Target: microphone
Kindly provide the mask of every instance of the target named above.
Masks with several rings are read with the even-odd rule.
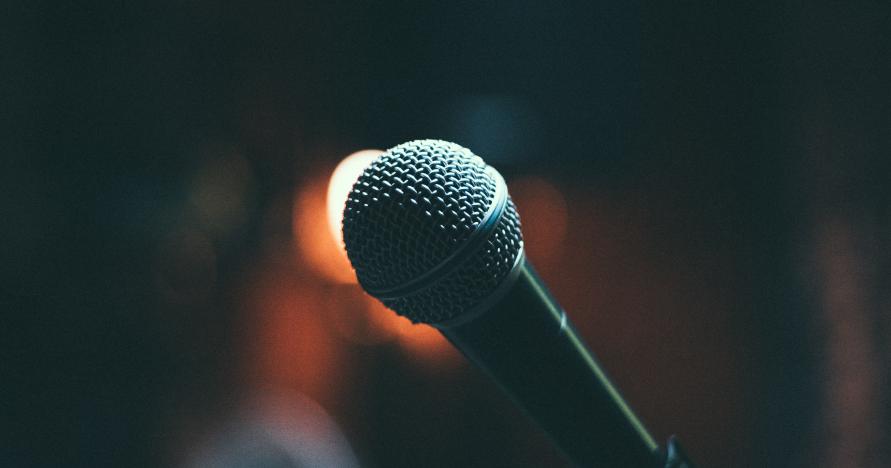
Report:
[[[664,452],[618,392],[525,257],[519,217],[500,174],[465,147],[439,140],[419,140],[401,144],[383,153],[366,168],[349,193],[343,216],[343,237],[348,257],[364,290],[401,316],[435,327],[469,359],[487,372],[544,430],[569,459],[580,466],[653,467],[693,467],[673,437]]]

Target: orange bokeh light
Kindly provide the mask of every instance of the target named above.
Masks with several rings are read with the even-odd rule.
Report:
[[[449,367],[460,361],[459,354],[437,329],[431,326],[413,324],[406,318],[399,315],[385,307],[380,301],[367,295],[366,310],[370,316],[375,318],[375,323],[396,336],[403,349],[411,358],[424,364],[434,364],[438,368]]]
[[[339,337],[355,344],[372,345],[393,341],[397,338],[398,330],[393,321],[394,312],[381,307],[374,307],[377,300],[369,296],[356,285],[340,285],[337,290],[332,290],[327,302],[326,307],[330,319],[328,323]]]
[[[328,401],[335,398],[344,379],[345,362],[342,350],[327,332],[325,323],[318,311],[324,309],[324,298],[313,288],[303,285],[300,277],[280,268],[262,272],[252,281],[245,299],[245,304],[250,312],[250,319],[245,328],[251,348],[248,353],[248,377],[253,379],[255,386],[262,387],[267,385],[298,389],[321,401]]]
[[[335,168],[330,179],[322,175],[312,180],[297,193],[293,204],[292,223],[295,244],[302,259],[314,270],[327,280],[337,283],[356,283],[356,278],[343,247],[341,230],[342,210],[353,184],[367,165],[381,151],[373,150],[365,150],[354,153],[346,158]]]
[[[342,228],[343,212],[349,193],[363,171],[383,151],[377,150],[361,150],[350,155],[340,162],[333,172],[329,181],[326,201],[328,226],[332,237],[338,246],[343,246]]]
[[[408,320],[393,313],[394,317],[398,318],[399,333],[399,341],[404,351],[414,359],[423,364],[430,364],[439,371],[452,368],[463,362],[460,354],[435,327],[424,325],[414,325]]]
[[[459,355],[436,328],[424,325],[414,325],[410,321],[384,306],[381,302],[365,293],[354,285],[343,285],[354,290],[339,290],[335,297],[331,297],[326,307],[331,314],[330,323],[340,337],[356,344],[365,345],[381,344],[396,340],[406,353],[410,355],[413,361],[434,364],[439,368],[451,366],[457,359]]]

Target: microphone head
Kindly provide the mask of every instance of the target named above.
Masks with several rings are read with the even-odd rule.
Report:
[[[354,185],[347,199],[343,220],[343,239],[349,259],[363,288],[391,309],[417,323],[440,324],[461,319],[495,292],[524,255],[519,217],[501,176],[471,151],[456,144],[438,140],[418,140],[399,145],[384,152],[367,167]]]

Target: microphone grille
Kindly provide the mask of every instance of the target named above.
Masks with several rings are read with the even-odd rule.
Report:
[[[444,276],[432,286],[415,294],[392,299],[382,299],[383,303],[391,309],[417,323],[435,324],[456,318],[471,309],[496,290],[513,267],[522,247],[519,218],[512,202],[508,200],[501,222],[483,248],[458,268]]]
[[[383,153],[363,172],[350,193],[344,210],[343,237],[348,256],[363,287],[371,292],[396,288],[431,271],[460,250],[484,219],[494,200],[499,183],[483,160],[464,147],[440,140],[418,140],[399,145]],[[468,306],[467,301],[474,301],[491,292],[510,269],[522,246],[518,217],[512,202],[508,199],[501,220],[479,251],[430,286],[415,294],[394,299],[380,298],[389,307],[415,321],[433,323],[458,314]]]

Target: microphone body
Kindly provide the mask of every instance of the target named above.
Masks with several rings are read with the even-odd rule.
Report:
[[[491,375],[513,400],[546,431],[566,456],[579,466],[652,467],[663,466],[663,457],[656,442],[620,395],[572,327],[564,311],[549,293],[528,261],[520,257],[514,276],[502,291],[498,291],[488,307],[470,319],[454,325],[439,325],[441,332],[472,361]]]

